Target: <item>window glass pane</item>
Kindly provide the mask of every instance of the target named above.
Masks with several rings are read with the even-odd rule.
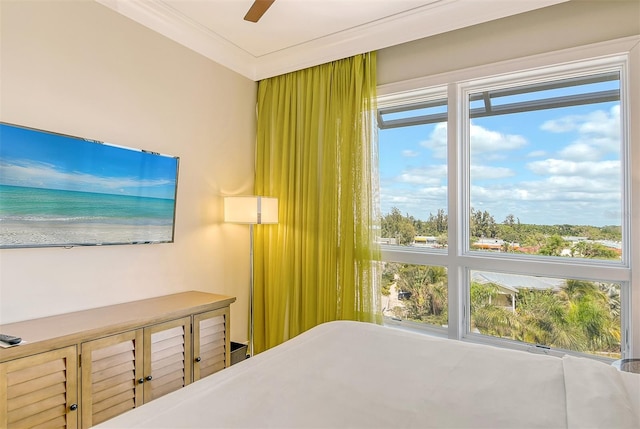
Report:
[[[393,109],[393,114],[400,116],[411,125],[380,129],[378,135],[381,228],[380,241],[387,244],[438,249],[445,248],[447,243],[447,144],[446,99],[430,103],[430,108],[423,110],[415,110],[415,106],[408,106],[404,113],[398,108]],[[421,115],[419,120],[413,115],[417,113]]]
[[[479,271],[472,271],[470,290],[470,331],[476,333],[550,347],[587,353],[612,358],[619,358],[621,354],[620,284],[612,283],[529,276]]]
[[[385,262],[383,270],[383,282],[382,286],[383,302],[383,312],[384,316],[417,322],[442,327],[448,325],[448,305],[447,272],[446,267],[408,264],[401,263]]]
[[[498,90],[476,91],[469,96],[470,118],[470,209],[469,229],[471,250],[620,261],[622,256],[622,178],[619,72],[608,72]]]

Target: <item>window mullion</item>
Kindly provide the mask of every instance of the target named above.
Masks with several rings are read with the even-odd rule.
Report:
[[[626,192],[630,200],[625,207],[631,215],[627,216],[629,231],[629,243],[626,249],[629,255],[629,266],[635,268],[631,270],[632,278],[630,285],[626,290],[627,314],[626,320],[627,334],[624,339],[627,345],[627,353],[625,357],[640,356],[640,220],[640,169],[634,168],[625,176],[629,182]],[[629,52],[628,75],[623,81],[622,97],[627,102],[623,105],[628,109],[623,111],[624,131],[628,132],[627,139],[628,143],[626,153],[630,158],[627,166],[640,166],[640,121],[632,119],[640,117],[640,93],[640,47],[637,43]]]
[[[471,254],[467,254],[460,257],[457,262],[471,269],[517,273],[526,273],[530,275],[545,277],[561,277],[597,281],[605,279],[612,282],[623,282],[630,281],[631,274],[628,268],[622,266],[595,262],[589,265],[583,264],[572,264],[570,259],[557,261],[550,257],[546,258],[540,257],[536,259],[523,257],[519,258],[503,258],[495,257],[491,254],[482,254],[478,251]]]
[[[447,159],[448,223],[448,262],[447,266],[448,272],[448,308],[449,314],[448,337],[456,339],[461,339],[465,333],[467,324],[465,314],[465,290],[464,273],[457,261],[463,252],[462,244],[464,240],[464,234],[463,217],[457,214],[465,210],[461,195],[465,194],[466,186],[462,177],[466,176],[460,162],[462,153],[461,148],[462,139],[460,131],[460,125],[465,123],[462,117],[462,109],[464,105],[461,101],[459,85],[455,84],[450,84],[447,89],[448,115],[447,138]]]

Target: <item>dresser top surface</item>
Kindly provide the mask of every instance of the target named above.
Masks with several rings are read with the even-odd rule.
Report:
[[[196,291],[188,291],[179,293],[101,307],[35,319],[0,325],[0,332],[22,338],[25,344],[9,348],[0,348],[0,362],[11,355],[20,354],[20,348],[22,353],[32,348],[39,343],[46,343],[49,350],[55,344],[56,340],[66,340],[59,343],[61,347],[69,343],[80,341],[83,336],[93,336],[98,332],[104,331],[105,335],[118,331],[130,329],[135,329],[140,326],[159,323],[168,319],[182,317],[195,313],[226,307],[235,301],[236,297]]]

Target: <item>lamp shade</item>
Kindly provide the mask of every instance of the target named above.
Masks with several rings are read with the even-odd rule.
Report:
[[[230,196],[224,198],[224,218],[225,222],[233,223],[252,224],[274,224],[278,223],[278,198],[257,196]]]

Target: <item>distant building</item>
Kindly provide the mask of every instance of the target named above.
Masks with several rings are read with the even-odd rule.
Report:
[[[471,280],[481,284],[493,284],[497,286],[499,296],[493,304],[505,307],[509,307],[513,312],[515,309],[517,290],[524,289],[547,290],[558,291],[564,283],[562,279],[502,273],[474,271],[473,270]]]
[[[562,239],[569,242],[574,243],[576,243],[584,241],[588,241],[588,237],[570,236],[563,236]]]
[[[396,238],[378,237],[376,241],[378,243],[376,244],[381,244],[396,245],[397,243],[397,242]]]
[[[414,245],[420,247],[438,247],[437,237],[433,236],[415,236],[414,239]]]
[[[479,238],[476,242],[472,243],[472,248],[484,250],[492,250],[499,251],[503,250],[505,246],[505,241],[501,239],[493,238]],[[520,248],[519,243],[506,242],[511,250],[517,250]]]

